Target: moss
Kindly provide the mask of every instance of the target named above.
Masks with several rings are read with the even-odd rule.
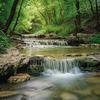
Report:
[[[37,65],[31,65],[29,71],[30,74],[38,76],[39,75],[43,72],[44,69],[43,66]]]
[[[79,65],[81,70],[84,71],[91,71],[89,72],[94,71],[99,71],[100,69],[100,61],[92,59],[90,59],[86,58],[88,59],[83,59],[79,60]]]

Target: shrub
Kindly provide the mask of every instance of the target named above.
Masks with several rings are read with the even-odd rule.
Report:
[[[0,52],[7,50],[5,49],[8,48],[10,47],[10,42],[6,35],[0,30]]]
[[[96,43],[100,44],[100,34],[95,34],[95,35],[89,38],[89,43]]]

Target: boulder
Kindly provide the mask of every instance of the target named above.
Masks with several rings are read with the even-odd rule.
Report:
[[[87,57],[88,58],[83,58],[78,60],[80,69],[83,71],[95,72],[96,70],[96,72],[99,71],[100,71],[100,61],[98,59]]]
[[[42,73],[44,69],[43,66],[37,65],[31,65],[29,71],[29,73],[33,75],[38,76]]]
[[[19,74],[18,74],[14,76],[10,76],[8,80],[9,83],[19,83],[29,80],[31,76],[29,74],[25,73],[21,73]]]
[[[18,93],[14,91],[0,91],[0,98],[1,98],[13,96],[17,95]],[[0,100],[1,100],[2,99],[0,99]]]
[[[86,42],[82,39],[74,38],[69,38],[67,41],[68,45],[73,46],[79,46],[80,44],[84,44]]]

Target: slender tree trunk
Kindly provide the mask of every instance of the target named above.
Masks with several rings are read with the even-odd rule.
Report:
[[[76,31],[77,33],[81,31],[81,17],[80,8],[80,4],[79,0],[76,0],[76,11],[77,11],[75,24],[76,26]]]
[[[16,26],[17,26],[20,15],[20,14],[24,0],[22,0],[20,6],[17,17],[15,23],[11,32],[12,34],[15,30]]]
[[[6,33],[7,36],[7,32],[14,17],[16,11],[17,5],[19,1],[20,0],[14,0],[10,13],[9,17],[8,18],[4,27],[3,32]]]
[[[89,1],[91,7],[91,11],[94,16],[94,11],[92,1],[90,0]]]
[[[96,27],[98,30],[99,26],[99,11],[98,2],[99,1],[95,0],[96,10]]]

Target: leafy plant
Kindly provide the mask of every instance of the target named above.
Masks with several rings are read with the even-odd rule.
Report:
[[[89,38],[89,42],[92,43],[96,43],[100,44],[100,32],[99,34],[95,34],[95,35]]]
[[[0,29],[0,51],[6,50],[5,49],[10,47],[11,45],[10,46],[10,41]]]

